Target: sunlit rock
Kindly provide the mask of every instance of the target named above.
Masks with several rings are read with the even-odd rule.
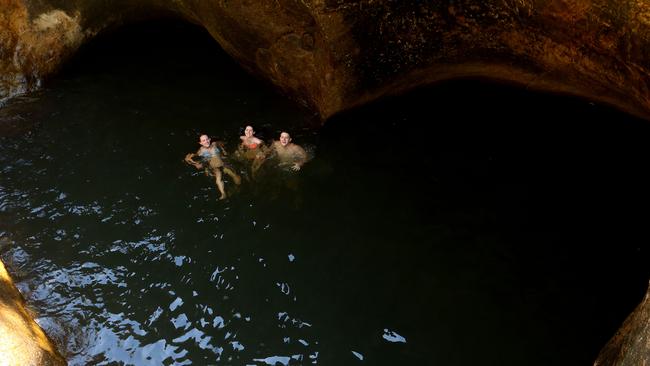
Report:
[[[56,350],[41,328],[35,323],[31,316],[26,310],[23,298],[15,287],[2,262],[0,260],[0,335],[0,365],[41,365],[46,366],[65,365],[66,363]]]
[[[81,27],[78,22],[79,13],[72,14],[56,9],[50,9],[35,13],[30,13],[26,4],[21,0],[0,0],[0,101],[5,97],[20,94],[36,88],[41,84],[41,78],[56,71],[63,60],[78,48],[83,39]]]
[[[597,360],[594,365],[597,366],[627,366],[650,365],[650,288],[649,288],[642,302],[626,320],[616,334],[601,351]]]

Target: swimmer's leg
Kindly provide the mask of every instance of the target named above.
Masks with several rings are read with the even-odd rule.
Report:
[[[222,174],[220,170],[218,169],[213,170],[215,177],[215,181],[218,189],[221,194],[219,200],[222,200],[226,198],[226,195],[222,178]]]
[[[236,185],[240,185],[241,183],[241,177],[237,174],[230,168],[228,167],[224,167],[223,169],[225,173],[229,175],[233,180]]]

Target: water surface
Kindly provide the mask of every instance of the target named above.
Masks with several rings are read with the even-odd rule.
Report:
[[[543,95],[475,81],[458,81],[387,99],[331,119],[322,129],[314,126],[314,116],[239,69],[202,30],[172,22],[156,22],[132,27],[87,46],[44,91],[15,102],[0,115],[0,240],[2,253],[28,303],[72,365],[98,364],[175,365],[273,365],[277,364],[370,365],[588,365],[642,297],[650,274],[646,231],[649,180],[644,171],[650,161],[650,125],[607,108],[564,97]],[[296,141],[315,150],[315,158],[296,176],[269,173],[238,188],[226,180],[229,199],[220,202],[212,180],[181,162],[185,153],[196,150],[198,133],[205,132],[236,145],[241,128],[250,121],[264,138],[271,139],[286,128]]]

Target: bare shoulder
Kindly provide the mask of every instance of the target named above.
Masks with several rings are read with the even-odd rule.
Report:
[[[306,151],[299,145],[295,144],[291,144],[291,150],[296,153],[303,153]]]

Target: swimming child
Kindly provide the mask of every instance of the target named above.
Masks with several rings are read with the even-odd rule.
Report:
[[[226,195],[222,178],[222,170],[232,178],[236,185],[241,184],[241,178],[233,171],[228,167],[226,167],[222,159],[222,155],[227,155],[222,143],[212,142],[208,135],[202,134],[199,138],[200,147],[196,153],[190,153],[186,155],[184,161],[198,169],[202,169],[205,168],[206,175],[214,175],[217,188],[221,194],[219,200],[225,199]],[[198,157],[202,162],[198,162],[193,159]]]

